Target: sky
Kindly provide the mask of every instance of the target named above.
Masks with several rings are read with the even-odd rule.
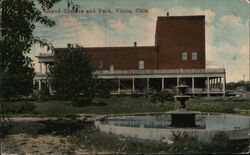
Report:
[[[249,7],[250,5],[248,0],[63,0],[53,6],[52,10],[57,10],[57,12],[48,12],[44,14],[56,22],[56,26],[52,28],[48,28],[36,23],[34,35],[44,39],[51,43],[56,47],[66,47],[68,43],[78,44],[84,47],[98,47],[121,46],[132,46],[136,40],[138,46],[154,46],[154,41],[157,16],[166,16],[166,11],[172,16],[205,15],[206,25],[206,68],[226,68],[227,82],[232,81],[249,80],[249,16],[250,12]],[[68,1],[73,2],[70,7],[74,5],[78,5],[80,10],[85,11],[81,13],[68,13],[63,11],[67,8]],[[41,52],[47,52],[46,49],[42,49],[39,45],[34,45],[31,50],[30,58],[33,58]],[[132,13],[121,13],[117,10],[131,10]],[[109,10],[113,13],[105,13],[100,10]],[[91,13],[86,13],[87,9]],[[35,64],[38,62],[34,60]]]

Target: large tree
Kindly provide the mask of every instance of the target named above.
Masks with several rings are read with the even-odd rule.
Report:
[[[61,0],[36,0],[42,5],[40,5],[42,9],[38,9],[33,0],[2,0],[1,4],[2,10],[2,16],[1,27],[2,29],[0,39],[0,74],[1,98],[7,98],[14,97],[20,95],[25,95],[29,94],[32,90],[32,83],[33,69],[31,68],[31,64],[32,60],[28,55],[30,51],[32,44],[38,43],[42,46],[47,46],[49,50],[53,46],[45,42],[38,37],[33,35],[33,32],[35,28],[35,23],[39,23],[45,26],[51,27],[55,25],[55,22],[51,20],[46,16],[43,15],[41,10],[45,10],[51,8],[55,2],[59,1]]]
[[[50,83],[52,89],[55,90],[55,95],[60,97],[64,99],[72,100],[74,104],[75,103],[81,98],[81,102],[85,102],[84,105],[87,102],[91,102],[95,96],[97,91],[96,90],[96,89],[99,85],[96,78],[95,78],[93,74],[94,70],[90,63],[88,56],[83,52],[83,48],[68,48],[68,50],[66,51],[62,51],[57,54],[60,55],[60,56],[54,66],[50,68],[49,79],[49,85]]]

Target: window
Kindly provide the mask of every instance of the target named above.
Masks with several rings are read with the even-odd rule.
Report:
[[[187,60],[187,52],[183,52],[182,55],[182,60]]]
[[[145,61],[141,60],[139,62],[139,69],[144,69],[144,62]]]
[[[197,60],[198,59],[197,54],[197,52],[192,52],[192,60]]]
[[[100,61],[99,66],[99,68],[103,68],[103,61]]]
[[[110,65],[110,71],[114,71],[114,65]]]

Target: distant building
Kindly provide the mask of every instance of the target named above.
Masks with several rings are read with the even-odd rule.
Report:
[[[133,46],[125,47],[83,47],[84,51],[90,56],[91,63],[95,66],[96,70],[95,74],[100,78],[110,80],[117,80],[117,89],[112,92],[114,94],[119,94],[124,93],[128,94],[133,93],[144,93],[152,89],[158,90],[171,89],[175,88],[176,85],[185,84],[190,87],[189,94],[196,95],[225,95],[225,90],[226,74],[225,69],[206,69],[205,62],[205,16],[166,16],[162,17],[158,17],[157,21],[155,39],[155,46],[138,46],[135,41]],[[55,48],[55,55],[50,54],[44,55],[42,53],[37,57],[40,63],[46,65],[50,64],[52,65],[54,61],[54,57],[57,57],[62,52],[67,50],[67,48]],[[35,80],[40,81],[39,88],[40,88],[42,82],[41,78],[46,78],[45,73],[37,73]]]

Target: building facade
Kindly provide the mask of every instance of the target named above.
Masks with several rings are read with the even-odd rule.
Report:
[[[207,69],[205,65],[206,61],[205,56],[205,16],[166,16],[162,17],[158,17],[157,20],[154,46],[138,46],[135,41],[133,46],[127,47],[82,47],[83,51],[90,57],[90,60],[96,69],[95,74],[100,78],[108,80],[113,80],[117,81],[117,89],[112,92],[114,94],[119,94],[144,93],[153,90],[157,90],[174,89],[176,85],[185,84],[189,86],[189,94],[196,95],[225,95],[225,90],[226,76],[225,69]],[[41,65],[44,64],[45,68],[59,58],[61,53],[67,51],[67,48],[55,48],[54,55],[50,54],[45,55],[41,54],[37,57]],[[47,68],[44,73],[38,73],[35,79],[37,81],[42,78],[46,79]],[[38,84],[39,88],[43,84]]]

